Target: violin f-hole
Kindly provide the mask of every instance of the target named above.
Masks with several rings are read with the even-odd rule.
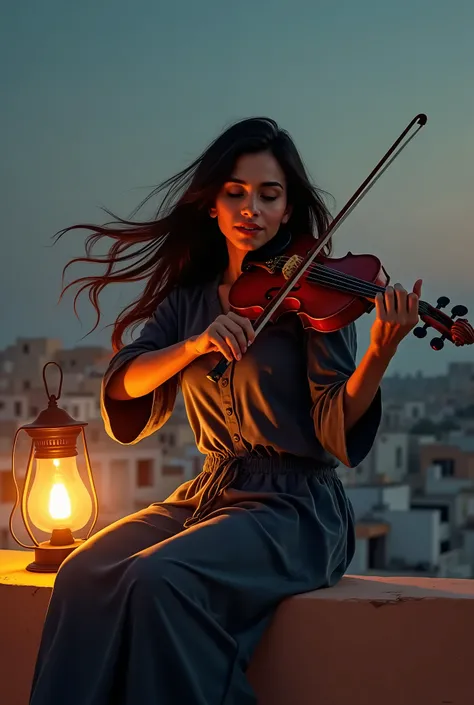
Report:
[[[279,293],[281,289],[278,287],[272,287],[266,292],[265,297],[266,300],[271,301],[274,297],[275,295]],[[292,287],[290,291],[297,291],[301,288],[299,284],[298,284],[293,287]]]

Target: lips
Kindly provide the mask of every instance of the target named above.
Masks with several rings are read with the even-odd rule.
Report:
[[[255,224],[251,223],[241,223],[235,226],[236,229],[248,232],[256,232],[261,230],[263,229],[259,226]]]

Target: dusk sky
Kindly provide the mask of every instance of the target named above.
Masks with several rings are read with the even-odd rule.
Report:
[[[474,322],[473,247],[474,128],[474,5],[471,0],[444,2],[437,0],[307,0],[225,3],[214,0],[162,3],[156,0],[85,0],[75,3],[62,0],[9,0],[0,9],[0,65],[2,88],[0,181],[2,248],[0,348],[12,343],[18,335],[60,337],[65,345],[109,343],[110,331],[102,329],[82,341],[94,317],[86,301],[81,307],[82,324],[73,316],[71,295],[58,306],[62,267],[72,256],[83,254],[84,233],[73,233],[51,249],[52,235],[61,228],[81,221],[104,222],[103,206],[125,217],[153,186],[186,166],[230,122],[257,114],[272,117],[291,133],[315,182],[335,197],[337,213],[406,125],[420,111],[428,114],[428,122],[335,236],[335,253],[376,253],[394,280],[410,289],[418,276],[424,279],[422,298],[434,304],[441,294],[470,307],[469,319]],[[432,352],[428,342],[434,333],[421,342],[412,336],[403,343],[389,371],[444,372],[448,361],[473,359],[474,347],[458,349],[448,343],[441,353]],[[104,295],[104,327],[138,293],[129,286]],[[359,325],[359,352],[366,346],[373,313]]]

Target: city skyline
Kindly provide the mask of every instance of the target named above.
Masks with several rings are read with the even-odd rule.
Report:
[[[1,34],[7,107],[0,117],[0,129],[5,141],[0,179],[5,247],[0,293],[4,302],[0,345],[3,349],[19,336],[60,338],[65,346],[102,344],[109,347],[110,329],[81,340],[93,321],[93,311],[81,304],[82,327],[72,314],[72,295],[58,307],[62,268],[70,258],[83,253],[84,234],[71,234],[51,249],[52,237],[58,229],[80,222],[104,223],[103,206],[125,218],[154,185],[183,168],[231,121],[260,113],[274,118],[291,133],[315,182],[335,197],[337,213],[415,114],[426,111],[429,122],[335,235],[335,255],[368,251],[377,255],[393,279],[410,289],[418,276],[424,279],[422,298],[434,304],[442,294],[469,307],[468,319],[474,320],[472,275],[470,202],[474,171],[473,94],[467,91],[474,54],[471,33],[474,9],[467,1],[446,5],[425,0],[384,8],[373,0],[357,3],[293,3],[291,16],[283,2],[274,2],[271,10],[245,2],[225,10],[225,23],[215,0],[198,7],[189,1],[163,8],[148,0],[141,0],[132,7],[122,0],[97,6],[91,1],[70,7],[54,0],[37,12],[31,1],[4,10]],[[473,359],[473,348],[456,349],[448,343],[439,354],[430,350],[431,330],[422,342],[409,335],[389,367],[389,373],[423,370],[427,374],[443,373],[448,362]],[[138,292],[130,286],[104,294],[104,323],[111,324],[115,316]],[[373,314],[358,322],[360,355],[366,347]]]

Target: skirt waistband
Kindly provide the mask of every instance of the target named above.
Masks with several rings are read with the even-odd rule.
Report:
[[[184,528],[189,528],[205,518],[212,508],[216,499],[222,495],[228,487],[232,485],[240,474],[272,473],[277,474],[309,474],[322,478],[332,478],[336,476],[336,468],[327,465],[319,464],[312,459],[293,456],[286,456],[264,457],[250,455],[240,456],[227,456],[215,454],[208,454],[202,471],[210,476],[206,480],[199,504],[192,516],[185,521]]]
[[[336,473],[336,465],[330,465],[322,463],[310,458],[295,456],[258,456],[254,455],[234,456],[228,456],[216,454],[207,454],[202,471],[211,473],[215,472],[224,466],[231,467],[238,472],[261,474],[308,474],[322,476],[334,476]]]

